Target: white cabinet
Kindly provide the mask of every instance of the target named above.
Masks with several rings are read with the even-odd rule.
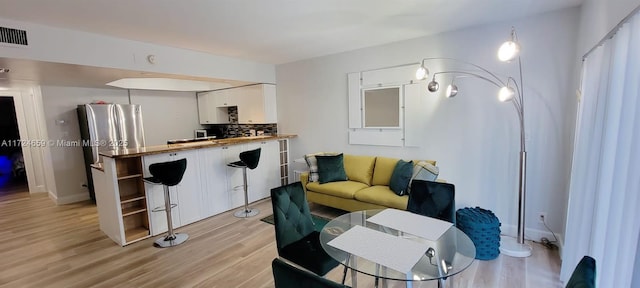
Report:
[[[276,94],[276,86],[272,84],[256,84],[247,86],[198,93],[198,108],[200,124],[224,124],[229,123],[228,107],[236,106],[238,111],[238,122],[242,124],[258,124],[277,123]]]
[[[222,91],[227,91],[225,90],[218,91],[204,92],[197,93],[197,96],[199,119],[200,124],[224,124],[229,123],[228,111],[226,107],[222,107],[218,105],[221,92]]]
[[[231,89],[226,89],[213,91],[211,92],[214,96],[214,105],[217,107],[223,107],[238,106],[238,104],[237,97],[234,96],[237,89],[238,88],[229,88]]]
[[[245,144],[240,144],[238,145],[222,146],[222,157],[226,171],[225,173],[227,182],[226,185],[226,191],[229,203],[230,204],[229,209],[237,208],[244,205],[244,186],[243,173],[241,168],[230,167],[225,164],[237,161],[239,161],[239,153],[247,150]],[[248,178],[250,173],[248,170]]]
[[[145,177],[151,177],[149,170],[149,165],[155,163],[179,160],[180,159],[187,158],[187,167],[180,183],[175,186],[169,187],[171,203],[178,205],[172,211],[172,220],[174,228],[180,227],[202,219],[201,213],[200,172],[199,166],[198,151],[193,150],[144,156],[144,173]],[[146,183],[145,187],[148,199],[148,209],[150,211],[150,225],[152,235],[157,235],[167,231],[166,212],[157,210],[164,208],[164,189],[162,185],[155,185]]]
[[[258,85],[253,85],[241,87],[234,89],[234,95],[237,99],[238,113],[238,122],[242,124],[254,124],[277,123],[276,94],[276,87],[272,84],[256,84]]]
[[[231,209],[231,203],[227,187],[227,177],[225,153],[225,147],[214,147],[214,148],[199,149],[200,168],[201,174],[201,201],[200,205],[203,218],[209,217]]]
[[[280,186],[280,164],[279,141],[261,141],[247,144],[247,150],[251,150],[261,148],[261,154],[259,164],[254,170],[248,170],[249,186],[249,202],[252,202],[269,197],[271,189]]]

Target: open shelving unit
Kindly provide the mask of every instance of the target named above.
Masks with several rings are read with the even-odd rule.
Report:
[[[120,158],[116,159],[116,165],[117,181],[125,240],[126,244],[149,237],[150,236],[149,223],[149,219],[147,211],[147,199],[144,187],[142,161],[141,157],[132,157],[128,158]]]
[[[280,177],[280,184],[284,186],[285,185],[289,184],[289,166],[288,139],[280,139],[282,140],[278,140],[279,144],[279,149]]]

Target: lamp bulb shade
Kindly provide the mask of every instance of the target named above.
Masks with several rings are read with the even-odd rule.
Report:
[[[449,98],[456,96],[458,92],[458,87],[454,84],[449,84],[446,90],[446,97]]]
[[[504,86],[506,87],[502,87],[499,91],[498,97],[499,101],[504,102],[512,100],[514,98],[515,92],[512,87]]]
[[[438,91],[439,87],[439,83],[434,80],[430,81],[432,82],[429,82],[427,87],[429,92],[434,92]]]
[[[498,57],[500,61],[506,62],[510,61],[514,59],[518,56],[520,50],[520,46],[517,42],[511,41],[505,41],[500,47],[498,51]]]
[[[416,77],[418,80],[422,80],[427,78],[429,73],[428,69],[426,67],[422,66],[420,66],[416,72]]]

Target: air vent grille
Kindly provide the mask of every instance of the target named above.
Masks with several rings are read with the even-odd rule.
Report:
[[[0,43],[5,43],[12,44],[28,46],[27,36],[27,32],[24,30],[14,29],[12,28],[0,27]]]

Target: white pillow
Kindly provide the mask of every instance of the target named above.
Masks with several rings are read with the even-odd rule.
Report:
[[[434,181],[436,180],[439,173],[439,168],[426,161],[420,161],[414,165],[412,180],[414,179],[430,181]]]
[[[411,182],[415,179],[427,181],[435,181],[439,173],[439,168],[426,161],[419,161],[414,165],[413,172],[410,182],[409,187],[409,194],[410,192]]]
[[[318,169],[317,164],[317,160],[315,156],[331,156],[339,154],[340,153],[330,152],[321,152],[319,153],[308,154],[304,155],[304,157],[306,162],[309,167],[309,176],[308,181],[311,182],[317,182],[319,179]]]

